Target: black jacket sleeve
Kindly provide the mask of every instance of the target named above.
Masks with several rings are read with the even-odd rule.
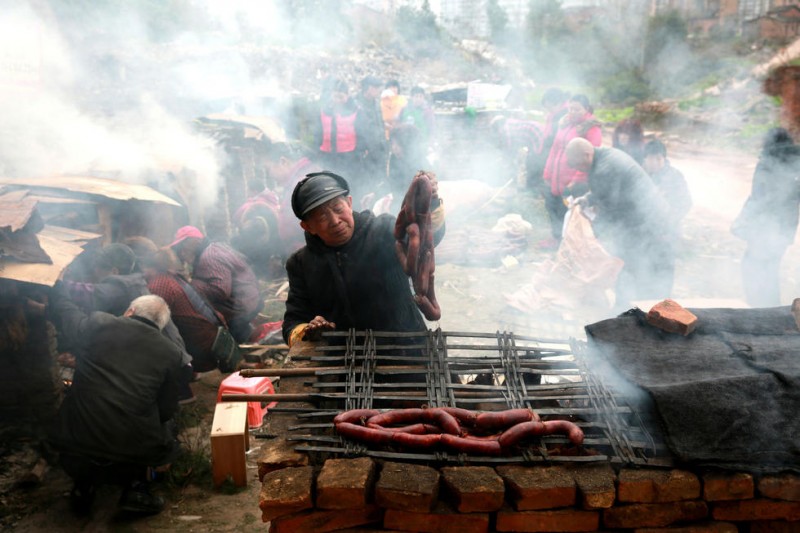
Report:
[[[47,318],[55,327],[58,333],[60,343],[71,346],[83,347],[87,341],[87,337],[90,329],[90,320],[88,315],[84,312],[68,297],[65,286],[58,281],[49,294],[49,301],[46,311]]]
[[[302,263],[302,256],[303,250],[292,255],[286,263],[289,285],[289,292],[286,304],[286,309],[283,322],[282,329],[284,340],[288,342],[290,333],[297,325],[308,322],[316,316],[318,311],[313,308],[312,298],[304,275]]]
[[[178,393],[180,385],[180,377],[181,367],[178,365],[173,365],[168,372],[158,391],[157,402],[160,421],[162,424],[172,419],[175,415],[177,411],[179,398]]]

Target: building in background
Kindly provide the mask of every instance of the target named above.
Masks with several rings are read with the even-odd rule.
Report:
[[[587,24],[599,13],[618,20],[630,17],[633,11],[646,11],[651,17],[676,10],[687,22],[691,35],[707,35],[717,32],[725,32],[757,39],[786,40],[800,36],[800,0],[649,0],[645,2],[633,2],[629,0],[562,0],[561,6],[572,22],[571,26]],[[429,0],[428,5],[440,26],[454,37],[460,39],[487,39],[490,33],[487,9],[488,0]],[[498,4],[507,14],[509,28],[518,29],[523,27],[530,7],[530,0],[498,0]],[[375,10],[390,13],[402,7],[421,9],[426,0],[354,0],[359,4],[367,6]]]

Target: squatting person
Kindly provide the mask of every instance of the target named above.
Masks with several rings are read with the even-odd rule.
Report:
[[[77,360],[73,383],[65,396],[51,434],[52,441],[61,454],[61,463],[75,483],[71,496],[73,507],[80,512],[88,512],[98,485],[110,483],[123,485],[124,489],[120,501],[121,510],[143,513],[158,513],[163,507],[164,501],[151,493],[145,480],[148,467],[166,467],[177,457],[178,445],[174,432],[173,418],[177,411],[182,356],[178,346],[160,333],[170,319],[169,307],[163,299],[154,295],[141,296],[132,301],[121,317],[100,311],[86,314],[65,296],[59,284],[51,293],[48,309],[49,318],[57,328],[58,335],[83,348],[85,354]]]

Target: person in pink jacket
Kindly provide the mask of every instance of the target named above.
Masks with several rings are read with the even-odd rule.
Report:
[[[571,97],[568,103],[568,112],[559,122],[557,131],[545,165],[543,177],[546,183],[545,192],[545,205],[550,219],[552,239],[539,244],[544,248],[556,248],[561,238],[563,220],[567,209],[563,199],[565,195],[580,195],[588,191],[586,174],[568,166],[566,154],[566,145],[576,137],[586,138],[593,146],[600,146],[602,139],[600,124],[592,114],[593,109],[585,95],[579,94]]]

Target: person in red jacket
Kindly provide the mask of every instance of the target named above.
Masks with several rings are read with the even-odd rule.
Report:
[[[592,114],[593,109],[585,95],[579,94],[571,97],[568,103],[568,112],[559,122],[557,131],[545,165],[544,180],[549,187],[549,192],[545,190],[545,202],[551,225],[552,239],[540,244],[544,248],[556,248],[561,238],[563,221],[567,209],[564,202],[564,196],[584,194],[588,189],[586,173],[570,167],[566,155],[566,146],[572,139],[582,137],[598,148],[602,141],[602,132],[599,123]]]
[[[569,93],[557,88],[548,88],[543,95],[541,101],[542,107],[547,111],[544,127],[541,134],[540,151],[537,153],[529,151],[526,166],[528,170],[528,185],[535,188],[546,197],[547,193],[546,184],[543,180],[544,170],[557,130],[559,121],[567,114]]]
[[[360,175],[362,149],[358,147],[359,141],[357,129],[357,120],[359,108],[350,96],[347,84],[341,80],[337,80],[333,87],[329,102],[321,104],[318,140],[319,160],[325,167],[335,172],[358,176]],[[359,182],[357,189],[359,194],[363,194]]]

